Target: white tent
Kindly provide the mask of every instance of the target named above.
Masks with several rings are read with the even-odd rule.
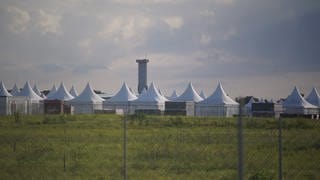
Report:
[[[9,97],[10,96],[11,97],[12,96],[8,91],[5,86],[3,82],[1,80],[0,85],[0,96],[5,97]]]
[[[57,90],[54,84],[50,91],[46,96],[46,98],[49,98],[54,95]]]
[[[75,87],[73,85],[71,89],[70,88],[70,93],[73,97],[77,97],[78,95],[78,93]]]
[[[103,105],[104,108],[109,109],[116,110],[116,112],[121,112],[126,114],[129,113],[130,108],[130,102],[137,99],[136,95],[132,93],[132,92],[125,82],[124,82],[120,90],[112,97],[104,102]]]
[[[22,89],[17,95],[18,96],[24,96],[29,98],[29,100],[37,102],[41,100],[42,100],[42,98],[34,92],[30,85],[31,84],[27,81]]]
[[[216,89],[213,94],[206,99],[196,104],[196,115],[199,116],[223,116],[230,117],[239,113],[239,104],[230,98],[225,92],[220,82],[219,83]]]
[[[193,101],[194,102],[199,102],[203,100],[195,90],[192,84],[193,83],[189,83],[186,89],[179,97],[174,100],[174,101],[181,102]]]
[[[317,114],[318,112],[317,107],[311,104],[304,99],[297,88],[295,86],[292,92],[286,99],[283,103],[284,112],[287,114],[297,114],[304,115],[313,114]]]
[[[34,84],[33,88],[32,88],[35,93],[39,96],[41,97],[41,93],[36,84]]]
[[[3,83],[4,82],[0,82],[0,115],[10,115],[13,113],[17,112],[24,113],[28,113],[27,110],[29,106],[26,105],[28,105],[27,103],[28,101],[26,97],[20,97],[12,96],[8,91]],[[30,107],[32,107],[31,105]]]
[[[89,83],[88,83],[82,93],[80,94],[75,98],[69,101],[70,105],[72,105],[74,108],[74,113],[79,114],[90,114],[94,113],[94,110],[102,110],[102,104],[104,100],[103,98],[96,94]]]
[[[320,107],[320,97],[318,92],[316,88],[313,88],[309,95],[307,96],[306,100],[310,103],[315,106]]]
[[[46,100],[53,100],[68,101],[74,98],[67,90],[63,82],[62,84],[61,82],[60,86],[56,92],[49,97],[49,95]]]
[[[36,84],[35,84],[33,88],[34,92],[41,97],[41,98],[46,99],[46,95],[45,97],[44,93],[42,93],[39,89]]]
[[[137,100],[132,101],[131,106],[131,113],[135,112],[137,110],[157,110],[164,111],[165,107],[165,101],[169,101],[165,97],[161,95],[153,82],[152,82],[147,91],[140,94],[140,95]]]
[[[247,104],[245,104],[245,112],[246,114],[251,116],[252,114],[252,104],[255,103],[254,97],[251,97]]]
[[[178,96],[176,92],[176,90],[174,90],[172,94],[169,98],[169,100],[176,100],[174,99],[178,98]]]
[[[142,91],[138,96],[138,97],[141,96],[141,95],[146,93],[147,91],[146,87],[145,89],[144,87]]]
[[[133,89],[129,87],[129,89],[133,95],[134,94],[136,97],[137,95],[135,94],[137,94]]]
[[[27,98],[27,113],[30,114],[36,114],[43,113],[43,106],[42,102],[39,102],[44,99],[42,98],[35,93],[31,87],[29,82],[27,81],[22,89],[17,95],[18,96],[22,96]]]
[[[203,91],[203,89],[200,94],[200,96],[202,99],[206,99],[207,98]]]
[[[16,96],[20,91],[16,84],[14,84],[14,86],[11,91],[11,94],[14,96]]]

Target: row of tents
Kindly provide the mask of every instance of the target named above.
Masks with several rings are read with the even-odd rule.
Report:
[[[105,99],[95,93],[89,82],[79,95],[73,85],[69,92],[62,82],[57,90],[54,85],[47,95],[43,94],[35,85],[32,89],[29,82],[26,82],[23,88],[20,91],[15,84],[14,88],[9,92],[1,81],[0,85],[0,97],[2,97],[0,103],[1,114],[11,114],[16,111],[31,114],[41,113],[46,112],[46,104],[55,101],[63,102],[63,104],[72,107],[72,113],[81,114],[93,113],[102,110],[112,110],[116,112],[128,114],[133,114],[140,111],[147,112],[164,112],[171,102],[176,102],[175,107],[179,103],[191,102],[193,106],[184,106],[190,115],[203,116],[225,116],[230,117],[239,113],[239,103],[228,96],[220,81],[214,91],[209,97],[205,97],[204,93],[198,94],[190,82],[185,90],[179,97],[175,91],[169,98],[165,96],[156,86],[154,82],[138,96],[124,83],[118,92],[110,98]],[[316,88],[313,89],[306,99],[302,96],[297,87],[295,87],[291,94],[282,102],[278,102],[283,106],[283,113],[292,114],[319,114],[320,98]],[[250,112],[253,104],[256,103],[253,98],[244,107]]]

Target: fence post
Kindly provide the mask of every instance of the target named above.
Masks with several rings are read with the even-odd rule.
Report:
[[[65,126],[67,125],[64,124],[64,146],[63,159],[63,163],[64,173],[66,170],[66,142],[67,144],[66,135],[66,127]]]
[[[124,180],[127,180],[127,161],[126,163],[127,159],[127,117],[128,116],[124,115],[123,122],[123,132],[124,130],[123,134],[124,132],[123,137],[123,174]]]
[[[282,159],[282,119],[283,118],[279,117],[278,126],[278,150],[279,156],[278,154],[279,159],[277,160],[279,160],[278,164],[279,162],[279,167],[278,172],[279,170],[278,179],[281,180],[282,180],[283,175],[281,174],[283,174]]]
[[[237,122],[238,130],[238,172],[239,180],[243,180],[243,149],[243,130],[242,113],[242,103],[240,103],[239,111],[238,124]]]

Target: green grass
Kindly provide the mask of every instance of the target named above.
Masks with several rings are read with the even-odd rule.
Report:
[[[17,116],[0,116],[0,179],[123,179],[122,173],[123,157],[123,117],[114,115],[86,115],[62,116],[58,115],[34,116]],[[136,115],[127,117],[128,136],[127,155],[128,179],[237,179],[237,118],[212,118],[172,116],[153,116]],[[320,121],[304,119],[285,119],[283,123],[283,166],[285,179],[320,179]],[[244,165],[245,179],[278,179],[278,156],[277,121],[269,118],[245,118],[244,123]]]

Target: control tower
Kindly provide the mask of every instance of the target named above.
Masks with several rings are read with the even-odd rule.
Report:
[[[150,61],[147,59],[137,59],[136,61],[138,64],[138,92],[140,95],[143,90],[144,89],[148,89],[147,80],[147,63]]]

